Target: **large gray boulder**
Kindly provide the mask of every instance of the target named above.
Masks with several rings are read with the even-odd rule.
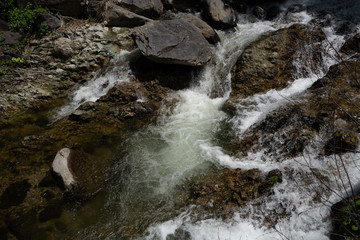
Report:
[[[136,43],[143,55],[153,61],[168,64],[176,64],[192,66],[201,66],[208,62],[211,58],[211,49],[209,44],[202,35],[198,28],[181,19],[176,19],[172,20],[156,21],[149,22],[143,26],[135,28],[133,31],[133,35],[135,38]]]
[[[126,9],[112,3],[113,2],[108,2],[105,6],[104,12],[103,15],[105,25],[109,27],[132,27],[144,25],[147,22],[152,20],[150,19],[132,12],[127,10]]]
[[[199,18],[193,15],[189,15],[186,15],[181,18],[182,19],[193,25],[199,29],[204,37],[211,43],[216,43],[220,41],[220,39],[218,35],[211,26],[210,26],[205,22]]]
[[[210,24],[211,25],[215,28],[220,29],[224,29],[234,27],[236,26],[236,21],[237,19],[236,14],[232,7],[226,4],[221,0],[205,0],[203,1],[204,7],[204,13]]]
[[[137,14],[151,18],[159,18],[163,11],[163,5],[161,1],[159,0],[117,0],[113,2],[115,3],[115,4],[128,10]]]

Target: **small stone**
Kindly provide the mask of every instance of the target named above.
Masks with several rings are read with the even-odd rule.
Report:
[[[56,68],[56,73],[60,74],[64,73],[64,70],[59,68],[57,70]]]

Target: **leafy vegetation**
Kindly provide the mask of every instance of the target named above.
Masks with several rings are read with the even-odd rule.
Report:
[[[0,60],[0,66],[17,67],[23,66],[25,63],[25,59],[23,58],[18,57],[16,58],[14,57],[9,60]]]
[[[0,76],[2,76],[7,74],[9,73],[5,70],[1,68],[0,69]]]
[[[19,31],[25,33],[32,33],[36,32],[40,30],[45,34],[44,29],[44,24],[36,24],[36,20],[38,16],[38,14],[43,13],[48,13],[49,11],[43,8],[33,7],[32,3],[28,3],[24,9],[22,10],[18,8],[14,8],[10,11],[8,13],[9,22],[9,26],[12,30]]]

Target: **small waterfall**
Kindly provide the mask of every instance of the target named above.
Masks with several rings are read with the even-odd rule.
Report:
[[[129,51],[122,50],[116,58],[109,65],[105,71],[100,71],[88,82],[85,85],[81,86],[68,97],[68,103],[52,112],[49,118],[50,118],[51,122],[55,122],[68,115],[75,110],[82,104],[86,102],[90,101],[94,102],[102,96],[106,95],[109,90],[117,84],[130,81],[132,74],[129,65],[129,57],[131,54]]]

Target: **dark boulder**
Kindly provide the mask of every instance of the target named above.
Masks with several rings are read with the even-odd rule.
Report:
[[[8,23],[5,21],[1,19],[0,20],[0,31],[8,31],[9,29]],[[1,34],[0,37],[1,39]]]
[[[39,13],[37,16],[37,21],[41,24],[45,24],[52,30],[54,30],[62,26],[63,23],[60,17],[47,13]]]
[[[117,5],[134,13],[154,19],[160,17],[160,16],[163,12],[163,5],[161,1],[159,0],[120,0],[113,2]]]
[[[126,9],[116,5],[111,2],[108,2],[105,6],[104,8],[103,19],[106,26],[111,27],[132,27],[144,25],[147,22],[152,20],[127,10]]]
[[[268,20],[272,20],[276,18],[280,15],[280,11],[281,12],[279,7],[277,6],[273,6],[269,8],[266,15],[266,19]]]
[[[259,19],[264,19],[266,15],[266,11],[261,7],[259,6],[255,6],[253,10],[253,12],[254,16],[258,18]]]
[[[167,65],[158,63],[151,61],[140,54],[141,55],[135,58],[131,59],[130,64],[133,73],[140,82],[145,82],[150,83],[154,81],[158,82],[161,86],[176,90],[184,89],[189,87],[193,76],[197,73],[198,69],[195,67],[180,65]]]
[[[3,31],[1,36],[0,37],[1,38],[3,39],[3,44],[8,45],[20,45],[20,41],[23,39],[24,35],[18,32],[7,31]]]
[[[231,28],[236,26],[237,17],[235,12],[232,7],[226,4],[221,0],[204,0],[203,3],[204,15],[205,19],[207,19],[211,26],[212,26],[217,29],[224,29]]]
[[[185,12],[197,12],[201,11],[201,0],[163,0],[164,7],[167,9],[171,9],[176,11]]]
[[[348,55],[359,53],[360,53],[360,34],[356,34],[356,35],[348,39],[345,43],[340,50],[340,52],[344,53]]]
[[[211,43],[216,43],[220,41],[220,39],[218,35],[214,30],[212,27],[211,27],[205,22],[199,18],[193,15],[186,15],[181,18],[182,19],[193,25],[199,29],[204,37]]]
[[[133,31],[133,35],[135,39],[136,43],[143,55],[151,60],[159,63],[184,65],[193,66],[199,66],[203,65],[209,61],[211,57],[211,49],[209,44],[199,31],[199,29],[185,21],[180,19],[173,20],[156,21],[150,22],[143,26],[135,28]]]
[[[62,15],[67,16],[78,18],[85,17],[86,15],[86,1],[84,0],[41,0],[39,1],[42,6],[47,8],[51,10],[52,12],[59,13]]]
[[[21,204],[24,201],[31,186],[27,179],[22,181],[16,182],[7,187],[3,193],[0,198],[0,209],[6,209],[12,206],[16,206]]]

